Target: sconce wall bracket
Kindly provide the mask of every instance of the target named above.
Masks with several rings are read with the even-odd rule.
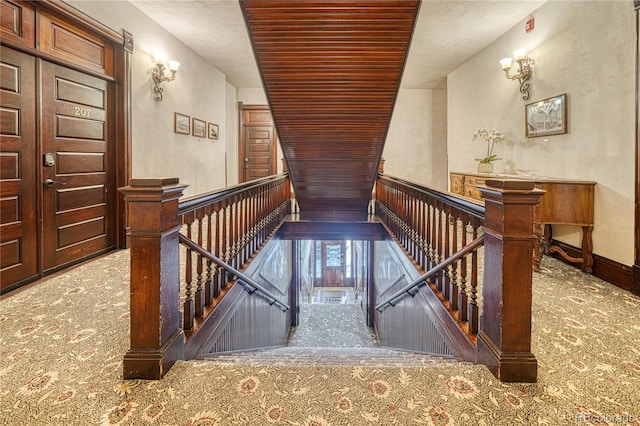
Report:
[[[504,71],[507,78],[511,80],[518,80],[520,87],[520,92],[522,95],[523,100],[528,100],[530,96],[530,81],[532,77],[532,70],[531,66],[536,62],[531,58],[527,56],[516,60],[518,66],[517,73],[513,75],[509,75],[510,67],[504,68]]]
[[[154,100],[157,102],[161,102],[163,98],[163,88],[159,86],[163,82],[169,82],[174,80],[176,75],[177,70],[170,70],[171,74],[170,76],[165,76],[165,71],[166,67],[162,64],[157,64],[151,71],[152,75],[152,79],[154,83],[153,92],[154,90]]]

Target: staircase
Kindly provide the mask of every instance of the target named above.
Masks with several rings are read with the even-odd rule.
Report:
[[[299,326],[292,329],[287,346],[237,352],[213,353],[200,357],[199,361],[226,365],[233,364],[283,366],[328,366],[399,367],[441,367],[461,364],[459,358],[419,353],[380,347],[374,330],[366,326],[363,312],[357,303],[310,303],[301,305]],[[355,301],[352,295],[342,299]]]

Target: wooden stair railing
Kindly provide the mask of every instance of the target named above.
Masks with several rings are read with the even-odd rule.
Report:
[[[182,220],[184,234],[217,258],[237,270],[241,269],[264,243],[269,236],[291,211],[290,192],[290,183],[287,173],[256,180],[186,199],[179,204],[179,214]],[[232,275],[211,260],[187,247],[184,263],[184,287],[182,300],[183,310],[183,328],[186,333],[197,327],[227,289]],[[187,339],[192,335],[188,332]]]
[[[195,318],[202,322],[227,290],[229,281],[257,251],[291,211],[290,182],[287,173],[250,182],[178,202],[186,185],[180,184],[178,178],[158,178],[132,179],[130,185],[120,189],[127,201],[129,225],[128,242],[131,257],[130,294],[130,315],[131,319],[130,346],[123,360],[123,374],[125,379],[161,379],[177,360],[185,359],[185,328],[193,337]],[[180,250],[179,243],[181,230],[190,240],[195,233],[197,244],[230,267],[224,268],[192,246],[187,248],[185,260],[185,286],[183,291],[182,316],[180,309]]]
[[[533,234],[533,211],[544,191],[535,189],[532,182],[487,179],[485,188],[480,189],[484,199],[484,207],[453,195],[398,178],[380,175],[376,184],[375,199],[376,213],[419,268],[428,271],[429,277],[424,277],[456,322],[468,321],[467,334],[478,337],[475,341],[478,362],[486,365],[500,381],[536,382],[537,377],[537,362],[531,350],[532,257],[535,238]],[[469,247],[466,239],[469,232],[474,240],[470,245],[484,241],[483,268],[482,280],[478,276],[478,248],[471,249],[471,265],[467,264],[466,257],[461,254],[461,247]],[[382,308],[402,292],[413,292],[417,286],[403,289],[377,307]],[[450,266],[440,265],[460,255],[460,267],[453,260]],[[468,273],[472,283],[468,287]],[[464,311],[468,304],[469,312]]]
[[[289,305],[280,301],[274,294],[256,282],[248,276],[237,270],[212,254],[194,242],[183,235],[179,235],[179,242],[200,255],[214,263],[218,266],[223,269],[231,275],[235,277],[234,281],[243,285],[246,291],[250,294],[257,293],[264,297],[268,300],[270,305],[276,305],[284,312],[290,309]]]
[[[419,286],[428,284],[431,278],[442,271],[452,269],[457,262],[482,246],[485,241],[482,235],[457,252],[419,277],[409,284],[394,293],[383,302],[381,302],[374,307],[380,312],[389,306],[394,307],[397,301],[402,297],[407,295],[414,296]],[[470,322],[477,322],[477,318],[475,319]],[[475,313],[477,317],[477,309]]]

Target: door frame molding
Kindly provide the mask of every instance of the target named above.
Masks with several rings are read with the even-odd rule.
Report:
[[[636,106],[635,129],[636,136],[635,157],[635,214],[634,237],[634,262],[632,276],[632,285],[631,292],[640,296],[640,0],[634,0],[635,25],[636,29],[636,68],[635,72],[636,86],[636,93],[635,102]]]
[[[267,111],[271,114],[270,106],[266,105],[249,104],[245,105],[241,100],[238,104],[238,112],[239,116],[238,123],[238,180],[239,183],[245,182],[244,177],[244,159],[246,156],[246,146],[245,135],[243,130],[245,125],[244,120],[244,110]],[[273,169],[273,174],[277,173],[278,168],[277,159],[278,138],[275,123],[272,116],[272,125],[274,130],[272,144],[271,148],[272,154],[271,160]]]

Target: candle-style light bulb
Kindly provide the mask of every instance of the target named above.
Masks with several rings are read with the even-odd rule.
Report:
[[[516,61],[519,61],[525,58],[526,56],[526,51],[523,49],[518,49],[513,52],[513,56]]]
[[[508,57],[510,58],[504,58],[499,61],[501,66],[503,70],[507,71],[508,70],[511,68],[512,58]]]

